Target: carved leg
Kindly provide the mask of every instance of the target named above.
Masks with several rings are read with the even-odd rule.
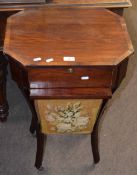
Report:
[[[9,109],[7,100],[6,95],[6,77],[7,71],[6,69],[7,65],[7,61],[5,60],[4,59],[1,51],[0,53],[0,120],[1,122],[6,121],[8,114],[8,109]]]
[[[93,155],[94,161],[95,164],[99,162],[100,160],[99,150],[98,143],[98,132],[99,124],[101,117],[102,116],[105,109],[105,106],[108,100],[104,100],[104,101],[101,108],[96,122],[94,126],[93,131],[91,134],[91,143]]]
[[[44,138],[44,134],[42,134],[40,129],[40,125],[38,124],[36,132],[37,138],[37,150],[36,154],[35,167],[40,170],[42,166],[43,155],[44,151],[44,142],[46,138],[47,140],[47,138],[46,134]]]

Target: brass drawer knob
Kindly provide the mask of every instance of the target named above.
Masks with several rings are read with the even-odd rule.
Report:
[[[68,68],[67,71],[69,73],[73,73],[74,72],[73,68]]]

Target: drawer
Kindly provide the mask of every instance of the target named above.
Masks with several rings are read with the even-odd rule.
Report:
[[[110,87],[112,83],[112,67],[50,67],[40,68],[36,68],[32,67],[34,68],[29,68],[28,72],[28,76],[29,80],[30,88],[65,88],[84,87]]]
[[[112,97],[112,93],[111,88],[61,88],[43,89],[38,89],[34,88],[36,89],[30,89],[30,97],[32,100],[41,99],[80,99],[78,98],[85,99],[108,99]]]

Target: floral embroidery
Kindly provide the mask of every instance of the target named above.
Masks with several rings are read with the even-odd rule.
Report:
[[[52,131],[56,131],[61,133],[68,132],[72,132],[81,131],[81,130],[86,128],[89,123],[90,117],[89,119],[88,113],[84,113],[83,111],[83,107],[80,102],[76,102],[78,103],[69,103],[65,106],[57,106],[47,105],[47,108],[45,114],[45,119],[52,125],[51,129]]]

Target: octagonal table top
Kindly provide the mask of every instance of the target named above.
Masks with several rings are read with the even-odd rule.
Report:
[[[81,8],[73,7],[64,7],[59,6],[55,7],[49,7],[37,8],[25,10],[14,15],[8,18],[4,46],[4,53],[10,56],[25,66],[52,66],[75,65],[116,65],[118,64],[132,54],[134,50],[128,33],[124,19],[120,16],[108,10],[104,9],[92,9],[80,7]]]

